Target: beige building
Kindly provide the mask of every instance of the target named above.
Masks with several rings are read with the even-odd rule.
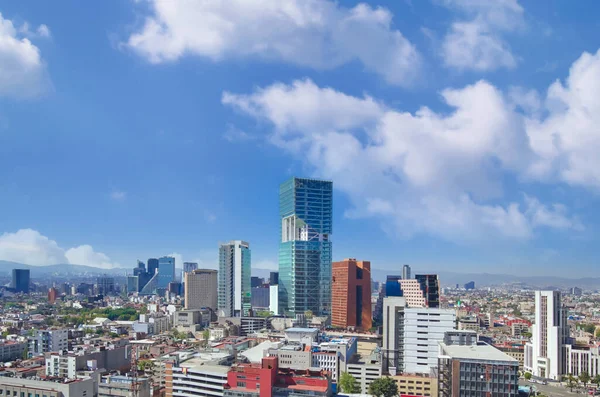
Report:
[[[403,279],[399,281],[403,295],[406,300],[407,307],[426,307],[426,300],[422,289],[420,284],[418,280],[414,279]]]
[[[399,395],[408,395],[420,397],[433,397],[438,395],[438,383],[437,377],[432,377],[424,375],[410,374],[404,374],[402,375],[397,375],[392,377],[398,385],[398,389]]]
[[[3,390],[6,396],[33,396],[62,397],[94,397],[94,381],[90,378],[80,379],[63,382],[58,382],[20,378],[13,378],[2,376],[0,379],[0,390]]]
[[[217,271],[208,269],[198,269],[185,274],[185,309],[200,309],[206,307],[215,310],[217,309],[218,294],[218,286]]]

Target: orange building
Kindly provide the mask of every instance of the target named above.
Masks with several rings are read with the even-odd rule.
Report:
[[[58,295],[58,291],[53,287],[52,286],[49,290],[48,295],[48,301],[50,304],[54,304],[56,300]]]
[[[346,259],[332,264],[332,310],[331,325],[345,328],[352,327],[361,330],[369,330],[372,326],[371,293],[371,282],[370,261],[358,261],[355,259]]]

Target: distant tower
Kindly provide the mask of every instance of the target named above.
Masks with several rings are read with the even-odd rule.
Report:
[[[403,265],[402,275],[402,279],[405,280],[407,280],[411,278],[411,269],[409,265],[405,264],[406,265]]]
[[[149,258],[147,262],[147,271],[151,277],[155,274],[158,268],[159,264],[159,260],[155,258]]]
[[[218,278],[216,270],[202,269],[197,269],[185,274],[184,278],[185,282],[185,309],[194,309],[209,308],[213,310],[217,310],[217,290]]]
[[[175,258],[166,256],[158,259],[158,273],[157,288],[162,288],[167,289],[170,282],[175,281]]]
[[[248,242],[236,240],[220,245],[219,252],[218,293],[218,310],[226,317],[248,316],[251,308],[251,253]]]
[[[12,276],[11,287],[17,292],[29,293],[30,275],[30,269],[12,269]]]

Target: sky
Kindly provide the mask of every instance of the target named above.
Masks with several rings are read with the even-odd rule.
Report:
[[[597,269],[600,217],[598,194],[600,183],[600,23],[600,3],[592,0],[533,2],[513,0],[384,0],[367,2],[315,0],[255,0],[52,2],[0,0],[0,259],[36,265],[68,263],[106,267],[134,267],[136,260],[173,254],[180,261],[196,261],[205,267],[216,267],[219,243],[237,238],[251,242],[253,268],[276,269],[279,232],[278,185],[292,176],[323,178],[334,182],[333,259],[354,258],[372,261],[372,267],[397,274],[406,262],[413,270],[583,276]]]

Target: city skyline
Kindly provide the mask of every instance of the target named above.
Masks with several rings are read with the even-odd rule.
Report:
[[[334,261],[348,257],[369,258],[373,268],[395,273],[405,263],[428,272],[443,271],[560,275],[565,265],[582,275],[594,270],[598,258],[597,152],[600,148],[595,92],[600,80],[600,56],[594,16],[600,4],[584,1],[589,12],[581,13],[562,3],[437,1],[399,2],[390,0],[338,3],[324,0],[304,8],[294,1],[296,13],[275,6],[266,13],[252,6],[224,17],[220,8],[197,9],[193,2],[128,2],[83,9],[71,0],[56,5],[9,1],[0,7],[0,39],[12,45],[0,57],[0,74],[16,76],[9,80],[0,78],[0,208],[7,209],[0,219],[0,259],[32,265],[69,264],[129,268],[148,255],[176,257],[177,263],[196,262],[202,268],[217,268],[217,242],[240,238],[252,241],[255,269],[278,269],[277,186],[292,176],[333,180],[335,238]],[[234,31],[203,23],[188,24],[185,16],[234,20]],[[256,26],[281,26],[286,31],[281,37]],[[199,44],[194,37],[219,38]],[[298,37],[292,44],[281,38]]]

